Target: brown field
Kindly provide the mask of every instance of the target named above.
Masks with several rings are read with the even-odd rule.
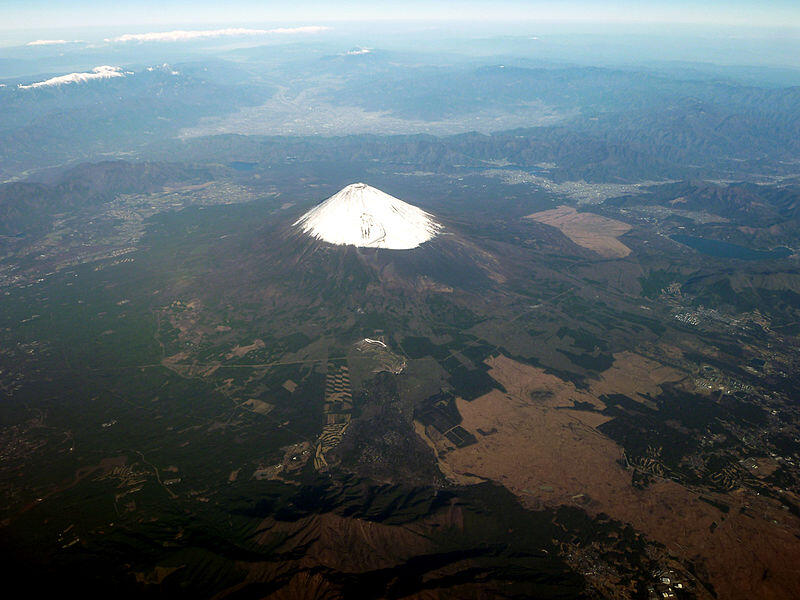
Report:
[[[265,415],[270,413],[274,407],[272,404],[256,399],[250,398],[241,405],[247,408],[253,412],[258,414]]]
[[[245,346],[237,345],[232,348],[230,352],[226,355],[226,359],[229,360],[233,358],[241,358],[255,350],[263,349],[265,347],[265,343],[260,339],[255,339],[252,344]]]
[[[485,362],[491,368],[488,372],[491,377],[502,384],[512,397],[531,399],[540,407],[574,407],[574,401],[591,403],[600,411],[606,406],[593,395],[577,389],[573,384],[548,373],[543,369],[524,364],[513,360],[503,355],[488,358]]]
[[[601,374],[600,379],[595,381],[590,384],[591,393],[597,396],[612,394],[623,394],[652,408],[656,408],[654,403],[648,397],[656,397],[662,392],[661,385],[665,383],[676,383],[686,379],[687,374],[634,353],[626,351],[614,355],[614,362],[612,366]]]
[[[566,206],[559,206],[557,208],[532,214],[524,217],[557,228],[576,244],[593,251],[606,258],[622,258],[630,254],[631,250],[616,238],[631,230],[631,226],[619,221],[591,213],[578,213],[574,208]]]
[[[631,472],[620,465],[623,449],[595,429],[604,415],[562,409],[570,398],[585,400],[594,396],[539,370],[501,356],[488,361],[491,376],[504,385],[508,393],[495,390],[471,402],[457,399],[463,427],[475,435],[479,443],[438,455],[442,463],[457,476],[467,474],[496,481],[509,489],[531,508],[577,503],[591,514],[605,513],[640,530],[652,540],[663,543],[670,554],[703,566],[720,599],[793,598],[800,587],[800,571],[794,567],[800,559],[800,540],[791,533],[800,527],[798,519],[780,509],[779,503],[740,489],[725,495],[705,493],[732,506],[727,515],[699,499],[700,494],[673,481],[659,478],[644,491],[631,486]],[[659,382],[674,380],[682,375],[634,354],[618,355],[617,361],[592,388],[607,393],[643,394],[651,392]],[[748,515],[738,510],[748,504]],[[652,376],[641,377],[648,368]],[[711,523],[718,525],[710,534]],[[478,430],[492,433],[482,436]]]

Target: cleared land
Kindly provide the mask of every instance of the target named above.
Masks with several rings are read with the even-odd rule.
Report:
[[[330,367],[326,378],[325,401],[323,410],[325,417],[325,422],[315,448],[314,459],[314,467],[319,471],[326,471],[329,466],[325,456],[328,452],[339,444],[350,423],[353,404],[348,366]]]
[[[650,399],[659,395],[662,391],[661,385],[665,383],[678,383],[688,376],[682,372],[654,361],[632,352],[625,351],[614,355],[614,364],[600,375],[600,379],[591,383],[590,388],[593,395],[599,396],[611,394],[623,394],[648,406],[655,409],[655,405]]]
[[[557,228],[576,244],[591,250],[606,258],[622,258],[630,254],[631,250],[621,242],[617,238],[631,230],[631,226],[626,223],[591,213],[578,213],[574,208],[567,206],[560,206],[554,209],[535,213],[524,217]]]
[[[634,526],[655,541],[665,544],[669,553],[684,560],[701,561],[720,598],[772,597],[792,595],[787,586],[800,586],[800,576],[792,566],[800,557],[800,541],[791,533],[799,527],[796,518],[779,509],[779,503],[742,490],[712,496],[732,507],[726,514],[700,498],[700,494],[673,481],[657,477],[645,490],[631,486],[631,472],[626,469],[622,448],[595,429],[596,425],[582,418],[583,412],[563,409],[569,399],[584,399],[593,395],[575,389],[567,382],[558,383],[558,378],[502,356],[486,361],[492,368],[489,372],[508,392],[494,390],[470,402],[457,399],[457,407],[463,419],[462,426],[477,437],[477,443],[463,448],[450,448],[437,456],[446,466],[443,472],[452,473],[463,483],[463,476],[491,479],[507,487],[530,509],[576,503],[592,514],[603,513]],[[614,382],[625,382],[620,391],[631,393],[636,371],[655,366],[634,355],[621,357],[597,385],[605,393],[615,390]],[[650,390],[659,383],[648,377],[640,391]],[[677,372],[661,371],[659,379],[670,380],[678,376]],[[635,367],[626,379],[618,371],[626,364]],[[742,539],[749,540],[748,554],[738,551]],[[765,515],[756,520],[751,514]]]

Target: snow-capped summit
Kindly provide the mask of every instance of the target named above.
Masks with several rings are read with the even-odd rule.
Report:
[[[436,236],[442,227],[430,214],[364,183],[355,183],[346,187],[306,213],[293,224],[314,238],[338,245],[351,245],[359,247],[398,249],[412,249]]]

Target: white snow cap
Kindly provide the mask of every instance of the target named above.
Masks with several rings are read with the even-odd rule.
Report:
[[[396,249],[412,249],[434,237],[443,228],[430,214],[364,183],[355,183],[346,187],[306,213],[293,224],[313,237],[336,245]]]

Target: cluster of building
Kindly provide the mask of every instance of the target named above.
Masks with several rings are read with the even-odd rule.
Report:
[[[676,573],[671,570],[662,570],[654,573],[655,582],[648,586],[648,600],[669,600],[681,597],[688,597],[685,593],[687,591],[685,585],[679,581]]]

